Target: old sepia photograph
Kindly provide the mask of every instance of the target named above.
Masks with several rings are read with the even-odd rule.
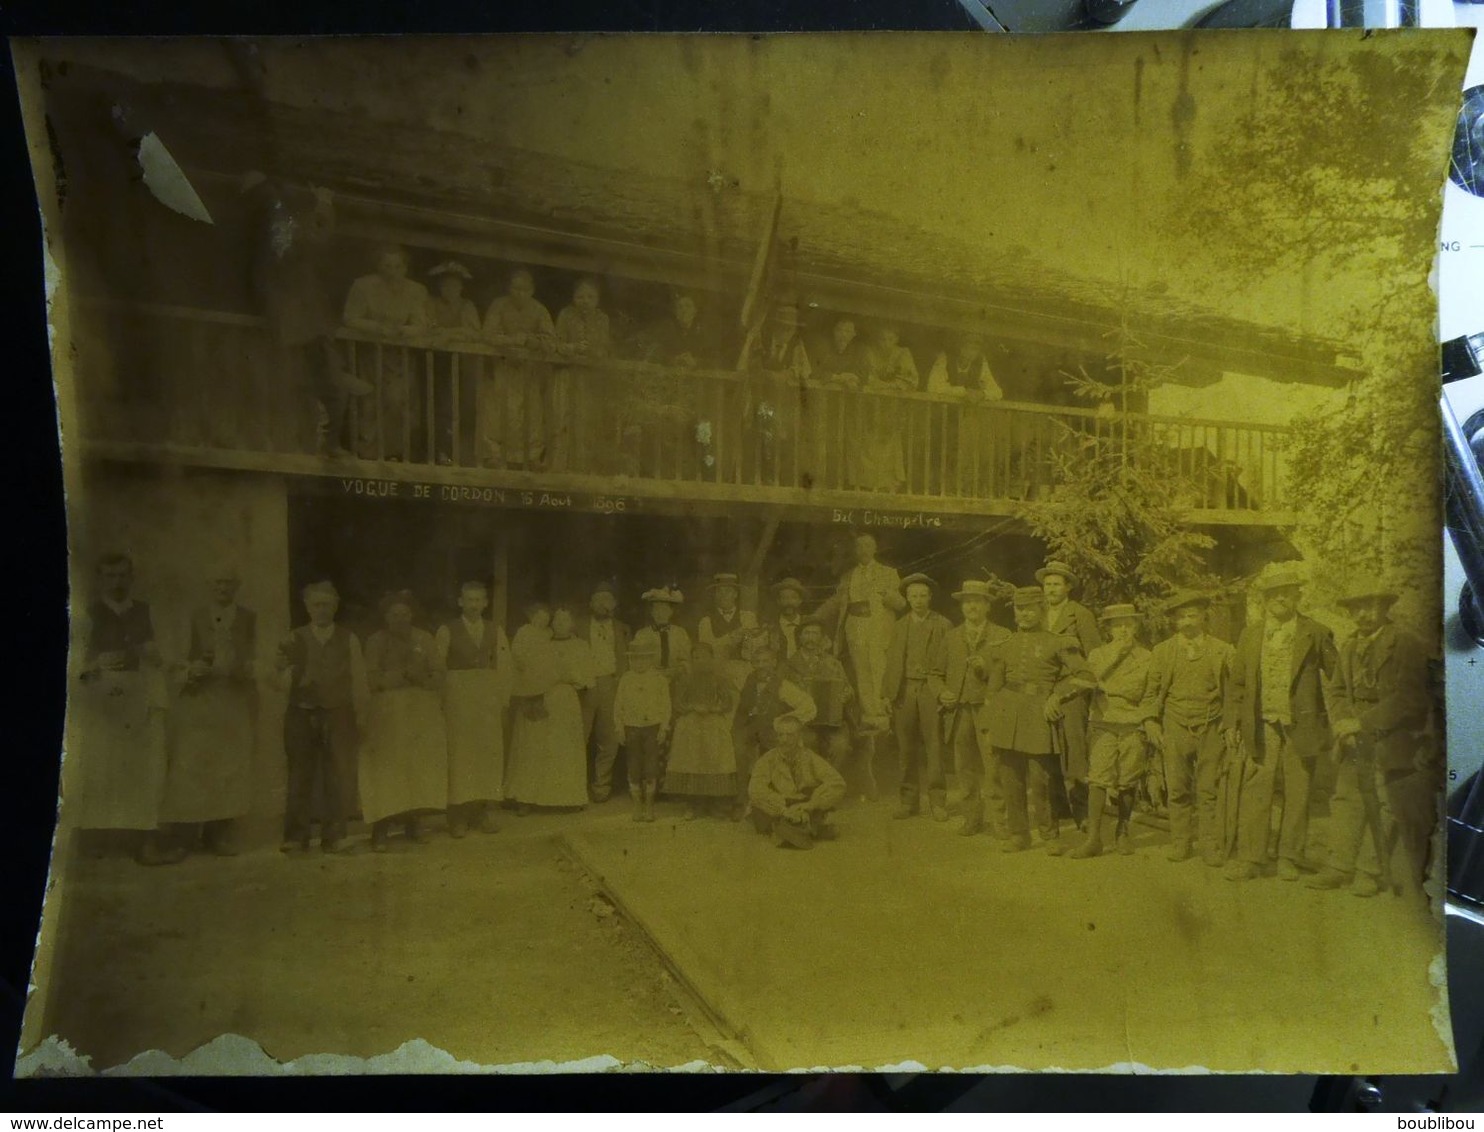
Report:
[[[41,214],[69,537],[71,633],[57,834],[16,1072],[19,1076],[829,1068],[1422,1074],[1453,1069],[1441,908],[1440,452],[1432,264],[1469,33],[1253,32],[1034,37],[926,34],[31,40],[13,45]]]

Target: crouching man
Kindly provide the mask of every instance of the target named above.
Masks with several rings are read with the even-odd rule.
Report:
[[[803,723],[796,715],[784,714],[772,722],[778,744],[760,757],[753,768],[749,784],[752,820],[758,832],[771,834],[776,846],[811,849],[816,839],[832,839],[836,833],[829,815],[843,798],[846,790],[845,779],[825,759],[807,748],[802,741]]]

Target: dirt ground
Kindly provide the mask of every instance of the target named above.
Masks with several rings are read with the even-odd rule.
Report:
[[[891,821],[889,795],[869,804],[854,796],[839,815],[840,840],[791,852],[731,821],[681,821],[679,805],[662,803],[657,824],[631,823],[626,799],[570,814],[504,815],[502,833],[454,842],[437,830],[427,846],[381,855],[296,859],[272,851],[145,870],[126,858],[79,859],[71,875],[45,1026],[105,1069],[153,1048],[180,1058],[223,1032],[248,1036],[280,1062],[325,1051],[375,1057],[419,1036],[460,1060],[489,1065],[610,1055],[626,1063],[777,1068],[895,1065],[1102,1068],[1117,1064],[1295,1072],[1439,1072],[1449,1062],[1429,1016],[1436,997],[1427,976],[1442,933],[1420,901],[1319,892],[1269,879],[1238,886],[1195,860],[1175,867],[1163,860],[1164,834],[1141,825],[1136,856],[1080,861],[997,852],[988,837],[962,838],[931,820]]]
[[[986,837],[962,838],[925,819],[895,822],[881,803],[842,811],[839,840],[803,852],[775,848],[767,838],[722,823],[670,821],[655,829],[607,828],[574,835],[577,853],[747,1041],[762,1068],[817,1066],[877,1068],[913,1060],[931,1068],[999,1067],[1097,1069],[1120,1064],[1277,1072],[1442,1071],[1450,1061],[1429,1017],[1435,999],[1428,964],[1442,949],[1442,932],[1422,901],[1316,891],[1270,878],[1238,885],[1196,860],[1173,866],[1164,860],[1164,834],[1142,825],[1136,855],[1074,861],[1041,853],[1001,854]]]
[[[666,1067],[701,1059],[728,1065],[730,1054],[707,1041],[705,1024],[644,938],[622,919],[563,851],[558,832],[576,817],[595,829],[626,818],[612,803],[581,815],[506,817],[502,832],[454,841],[438,831],[426,846],[380,855],[290,858],[271,850],[230,859],[196,856],[177,866],[145,870],[126,858],[80,859],[71,875],[49,999],[47,1032],[63,1037],[102,1070],[153,1048],[180,1058],[223,1032],[249,1036],[280,1062],[327,1051],[367,1057],[386,1054],[418,1036],[464,1060],[493,1066],[548,1058],[560,1062],[604,1055]]]

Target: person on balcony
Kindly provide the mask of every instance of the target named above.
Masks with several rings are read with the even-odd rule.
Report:
[[[900,344],[897,329],[890,324],[878,327],[874,340],[864,351],[866,369],[863,392],[876,395],[860,401],[860,428],[847,448],[847,486],[860,490],[897,493],[907,487],[907,479],[903,439],[905,430],[916,426],[918,406],[897,400],[891,395],[917,392],[920,378],[910,350]]]
[[[828,333],[813,336],[806,341],[806,352],[812,368],[809,383],[835,392],[812,401],[801,422],[801,457],[804,463],[800,476],[810,478],[813,483],[837,487],[845,485],[848,466],[846,454],[854,440],[859,414],[855,399],[841,396],[841,392],[859,391],[869,368],[863,344],[858,337],[855,319],[843,315],[834,321]]]
[[[136,831],[138,838],[136,858],[143,865],[173,864],[184,858],[185,851],[167,843],[159,828],[167,770],[164,662],[156,642],[150,607],[133,597],[135,567],[127,555],[111,554],[100,559],[97,568],[98,594],[88,606],[84,631],[83,664],[68,707],[69,757],[64,768],[64,817],[76,829]]]
[[[170,753],[163,818],[175,827],[177,842],[200,847],[219,856],[237,855],[236,824],[250,810],[258,705],[256,674],[256,621],[254,613],[236,601],[241,579],[235,567],[222,565],[210,574],[210,600],[190,613],[186,627],[184,660],[174,668],[178,689],[169,722]]]
[[[457,381],[452,353],[481,341],[481,325],[476,305],[464,295],[464,287],[474,279],[472,273],[459,262],[450,260],[436,266],[428,272],[435,289],[429,301],[427,321],[430,339],[446,349],[435,355],[434,415],[438,441],[437,463],[444,466],[452,465],[455,447],[454,424],[454,402],[457,398],[461,421],[473,410],[478,387],[478,376],[482,358],[475,354],[461,354],[457,360]],[[460,427],[460,433],[471,431]]]
[[[665,766],[664,793],[686,799],[686,819],[690,821],[709,813],[729,816],[738,791],[737,766],[732,734],[733,713],[738,696],[737,686],[709,643],[698,641],[693,649],[691,667],[675,681],[673,693],[674,720],[669,755]]]
[[[1054,819],[1069,815],[1079,828],[1084,827],[1087,813],[1088,744],[1087,725],[1089,706],[1087,694],[1067,698],[1059,718],[1053,725],[1060,758],[1051,788]],[[1084,660],[1104,641],[1092,610],[1069,597],[1080,581],[1077,576],[1064,562],[1050,560],[1034,574],[1045,595],[1044,626],[1047,631],[1067,637],[1076,642]],[[1050,847],[1052,854],[1060,852],[1059,843]]]
[[[985,498],[992,494],[994,487],[993,468],[1004,431],[994,427],[994,418],[983,408],[986,404],[1002,400],[1004,395],[986,358],[983,337],[975,332],[961,336],[954,350],[939,353],[928,375],[927,393],[932,396],[962,403],[952,418],[944,441],[956,456],[954,477],[944,488]]]
[[[493,300],[486,312],[482,329],[488,342],[501,351],[493,362],[491,379],[482,385],[476,408],[476,428],[484,467],[542,468],[547,455],[545,406],[549,365],[538,357],[556,349],[556,331],[548,309],[535,297],[535,278],[529,269],[517,268],[509,277],[507,293]]]
[[[746,365],[749,376],[746,407],[742,417],[758,435],[758,445],[745,444],[741,453],[750,481],[760,476],[776,478],[779,483],[793,483],[801,469],[795,466],[802,453],[797,450],[805,404],[804,386],[813,372],[809,356],[800,333],[797,307],[792,303],[777,303],[772,307],[757,334],[750,340]]]
[[[527,814],[535,807],[581,809],[588,804],[586,747],[580,693],[593,685],[591,648],[587,642],[576,635],[574,613],[563,605],[551,610],[549,635],[537,632],[523,636],[511,645],[516,664],[516,690],[519,706],[514,723],[506,786],[507,796],[516,804],[518,814]]]
[[[711,368],[717,364],[715,344],[700,316],[699,306],[695,297],[687,292],[677,292],[672,297],[668,314],[650,324],[639,333],[637,343],[641,360],[684,369]]]
[[[449,751],[442,704],[444,669],[433,635],[414,625],[416,603],[411,592],[401,591],[387,596],[380,605],[385,627],[370,635],[365,650],[367,680],[372,696],[359,764],[362,816],[372,827],[372,851],[386,852],[393,824],[401,823],[409,842],[422,843],[421,814],[446,810],[449,794]]]
[[[357,810],[357,747],[367,712],[369,693],[366,668],[358,636],[336,623],[340,600],[333,582],[319,580],[304,587],[300,594],[310,621],[292,632],[277,648],[275,662],[278,683],[288,695],[283,724],[287,774],[284,851],[307,852],[314,826],[318,822],[321,850],[333,853],[346,851],[346,823]]]
[[[715,574],[708,588],[712,606],[700,619],[697,630],[697,641],[711,646],[719,663],[739,690],[752,667],[744,654],[744,643],[759,629],[755,613],[739,609],[740,584],[738,575],[730,573]]]
[[[352,396],[367,396],[375,387],[349,373],[335,337],[341,323],[328,278],[336,223],[332,192],[326,188],[297,185],[253,171],[243,176],[242,191],[255,198],[257,227],[254,250],[254,281],[270,332],[293,368],[301,371],[306,388],[316,403],[316,450],[322,455],[340,458],[352,455],[346,444],[347,409]]]
[[[420,372],[419,359],[397,343],[422,335],[427,327],[429,298],[426,287],[408,277],[408,255],[402,247],[388,244],[377,251],[375,272],[357,278],[349,289],[343,311],[344,327],[378,341],[355,346],[356,374],[374,385],[370,395],[357,399],[357,453],[362,459],[410,460],[413,455],[409,441],[416,440],[416,375]]]
[[[657,667],[672,679],[690,660],[692,645],[689,635],[683,627],[672,623],[676,610],[684,601],[682,592],[673,586],[651,588],[640,596],[648,611],[648,622],[634,633],[634,644],[654,645],[657,656]]]
[[[444,708],[448,750],[448,826],[451,837],[462,837],[471,828],[487,833],[496,832],[491,806],[503,799],[505,770],[504,715],[509,703],[513,663],[508,639],[502,627],[484,616],[489,606],[488,588],[483,581],[471,580],[461,584],[459,596],[460,616],[439,627],[434,644],[445,671]]]
[[[596,400],[600,386],[591,379],[597,372],[589,365],[562,369],[557,372],[552,385],[552,446],[550,466],[558,471],[568,468],[573,450],[583,450],[585,445],[611,442],[611,435],[601,430],[601,412],[612,405],[600,405]],[[600,308],[600,287],[597,279],[589,276],[578,280],[574,287],[572,302],[558,314],[555,326],[556,347],[559,355],[588,363],[601,361],[613,354],[609,315]]]

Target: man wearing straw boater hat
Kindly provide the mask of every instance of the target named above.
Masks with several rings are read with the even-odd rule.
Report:
[[[683,593],[673,585],[650,588],[640,596],[648,608],[649,615],[648,622],[634,633],[633,640],[634,644],[653,645],[657,652],[659,669],[670,676],[688,663],[691,650],[690,637],[684,628],[672,623],[676,609],[684,602]]]
[[[1068,701],[1062,716],[1052,727],[1058,742],[1059,759],[1056,778],[1052,786],[1052,802],[1081,826],[1086,814],[1088,740],[1087,735],[1088,699],[1084,693]],[[1069,597],[1081,580],[1064,561],[1052,559],[1034,574],[1045,595],[1045,630],[1075,640],[1085,659],[1103,640],[1097,620],[1090,609]]]
[[[1428,842],[1436,820],[1436,781],[1432,774],[1432,744],[1425,733],[1433,701],[1426,649],[1420,640],[1390,621],[1390,608],[1399,595],[1370,580],[1351,587],[1339,602],[1356,625],[1356,632],[1340,646],[1337,676],[1331,686],[1331,707],[1338,762],[1329,829],[1329,861],[1307,884],[1323,890],[1348,886],[1356,896],[1372,896],[1386,887],[1415,892],[1426,875]]]
[[[1260,875],[1269,859],[1271,813],[1280,785],[1282,797],[1277,869],[1280,880],[1295,881],[1300,877],[1306,852],[1311,789],[1316,761],[1331,740],[1323,686],[1336,675],[1338,657],[1330,630],[1297,610],[1305,579],[1297,563],[1276,564],[1253,585],[1262,598],[1263,617],[1244,628],[1235,650],[1223,710],[1223,739],[1240,764],[1236,857],[1227,863],[1227,877],[1233,880],[1250,880]]]
[[[1057,771],[1057,755],[1052,726],[1063,717],[1068,699],[1083,694],[1092,681],[1086,662],[1073,638],[1045,631],[1043,624],[1045,597],[1040,586],[1019,587],[1013,596],[1016,631],[995,649],[984,710],[983,727],[1000,767],[1006,806],[1007,853],[1031,848],[1029,819],[1033,812],[1044,844],[1053,854],[1062,850],[1058,822],[1049,794]]]
[[[737,689],[744,682],[751,666],[744,655],[744,644],[758,628],[756,614],[739,608],[740,580],[736,573],[717,573],[707,587],[712,607],[700,620],[697,629],[697,641],[710,645]]]
[[[1176,862],[1187,860],[1197,848],[1206,864],[1216,866],[1225,862],[1225,840],[1221,805],[1223,758],[1220,724],[1223,700],[1234,647],[1206,633],[1209,598],[1195,591],[1181,591],[1164,603],[1164,611],[1173,618],[1175,633],[1152,648],[1151,663],[1156,715],[1145,723],[1145,733],[1162,755],[1172,842],[1167,858]],[[1233,794],[1228,778],[1227,797]]]
[[[963,615],[963,622],[950,631],[947,641],[947,671],[945,687],[940,699],[944,717],[945,744],[952,753],[955,770],[963,794],[961,835],[971,836],[985,829],[985,806],[988,801],[991,833],[995,838],[1004,838],[1004,801],[993,746],[980,736],[989,675],[994,659],[991,650],[1010,636],[1010,631],[987,620],[992,597],[987,581],[966,579],[954,596]]]
[[[929,577],[918,572],[905,578],[900,586],[909,608],[896,622],[887,653],[881,690],[884,702],[891,712],[901,771],[900,801],[894,817],[906,819],[919,813],[921,780],[925,780],[932,820],[947,821],[946,794],[938,711],[947,675],[947,641],[952,628],[948,619],[930,608],[935,585]]]
[[[1125,855],[1134,853],[1129,826],[1136,794],[1148,767],[1144,724],[1154,716],[1153,683],[1150,676],[1150,653],[1137,642],[1138,611],[1132,604],[1107,605],[1099,618],[1109,631],[1110,641],[1093,649],[1087,660],[1096,684],[1090,713],[1087,826],[1086,839],[1069,854],[1077,859],[1098,856],[1103,850],[1102,831],[1107,803],[1113,802],[1118,817],[1113,836],[1116,850]]]

